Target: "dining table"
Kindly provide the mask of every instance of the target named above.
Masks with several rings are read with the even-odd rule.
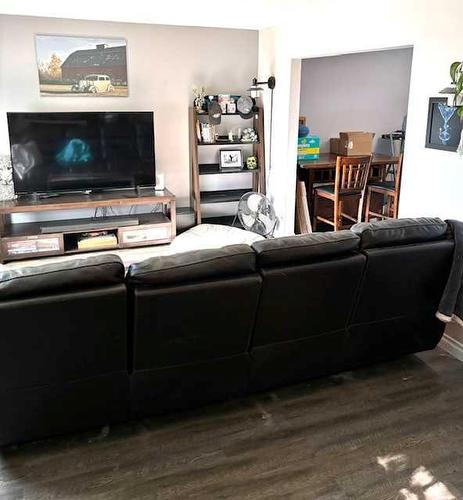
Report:
[[[298,179],[305,181],[306,190],[309,200],[309,205],[311,205],[310,199],[312,198],[313,186],[314,182],[318,181],[317,176],[317,172],[324,171],[330,176],[331,173],[331,179],[328,177],[326,180],[330,179],[334,181],[334,173],[336,165],[336,160],[338,155],[331,153],[321,153],[317,159],[307,160],[298,160]],[[389,166],[392,163],[397,162],[398,157],[384,154],[373,154],[371,165],[373,171]],[[322,177],[320,180],[323,181]]]
[[[339,155],[332,153],[321,153],[317,159],[307,160],[298,160],[297,177],[300,187],[297,196],[303,196],[305,200],[297,200],[301,204],[307,203],[305,210],[307,215],[302,218],[307,219],[312,212],[313,204],[313,189],[315,183],[319,183],[334,182],[337,156]],[[373,154],[371,165],[371,176],[375,177],[384,176],[380,174],[381,170],[387,168],[393,163],[398,161],[398,157],[384,154]],[[310,220],[307,220],[307,227],[310,227]]]

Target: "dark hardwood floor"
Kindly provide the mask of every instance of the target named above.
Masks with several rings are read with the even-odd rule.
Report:
[[[4,449],[0,456],[0,499],[223,499],[284,498],[330,500],[352,499],[365,500],[446,500],[463,498],[463,364],[439,350],[396,361],[250,397],[246,400],[217,405],[187,413],[117,426],[113,428]]]

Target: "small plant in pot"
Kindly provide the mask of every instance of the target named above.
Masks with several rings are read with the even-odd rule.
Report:
[[[448,93],[453,95],[453,102],[452,104],[453,108],[456,108],[456,111],[461,120],[463,120],[463,61],[455,61],[450,65],[451,87],[450,89],[444,89],[449,91]],[[463,155],[463,129],[462,131],[460,141],[457,151],[461,157]]]
[[[452,81],[452,87],[454,87],[454,93],[453,106],[458,107],[457,112],[461,119],[463,119],[463,62],[459,61],[451,63],[450,70],[450,74]]]

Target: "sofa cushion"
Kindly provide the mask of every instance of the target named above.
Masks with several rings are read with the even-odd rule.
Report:
[[[255,272],[255,255],[252,249],[247,245],[232,245],[217,249],[206,249],[171,255],[150,258],[140,263],[134,264],[129,267],[127,278],[129,284],[145,286],[174,284],[212,279],[229,276],[243,275]]]
[[[123,263],[117,255],[102,255],[87,258],[74,260],[4,271],[0,273],[0,300],[8,300],[26,297],[31,297],[49,294],[75,291],[79,289],[89,289],[123,283],[125,271]]]
[[[447,224],[439,218],[406,218],[402,219],[394,219],[356,224],[350,229],[361,237],[360,245],[362,249],[419,243],[433,241],[443,239],[446,237],[448,230]]]
[[[257,260],[260,266],[272,266],[304,261],[311,261],[343,254],[350,253],[358,249],[360,240],[358,236],[350,231],[340,231],[336,232],[316,233],[271,239],[255,242],[252,246],[257,254]]]

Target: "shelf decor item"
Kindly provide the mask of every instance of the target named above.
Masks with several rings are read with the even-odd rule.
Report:
[[[250,128],[247,128],[243,129],[242,134],[241,141],[244,143],[254,143],[258,142],[258,137],[256,131],[252,128],[248,127]]]
[[[251,97],[247,96],[242,96],[238,99],[237,104],[237,110],[241,117],[245,119],[247,119],[252,118],[253,114],[254,106],[254,101]]]
[[[206,98],[205,100],[206,92],[206,87],[204,86],[195,87],[197,86],[193,87],[194,103],[195,108],[198,114],[199,113],[203,113],[205,112],[205,108]]]
[[[227,112],[228,114],[232,114],[236,113],[236,104],[234,99],[232,97],[227,105]]]
[[[210,124],[211,123],[200,123],[201,130],[201,134],[202,142],[206,144],[211,144],[215,142],[215,126]]]
[[[12,174],[12,165],[10,155],[0,155],[0,201],[5,200],[14,199],[15,195],[14,190]]]
[[[246,165],[247,169],[252,170],[256,169],[258,165],[257,164],[257,158],[254,156],[249,156],[246,161]]]
[[[220,156],[220,168],[224,170],[226,169],[229,170],[231,169],[236,170],[241,170],[243,167],[242,151],[240,149],[234,150],[228,149],[226,150],[220,150],[219,154]]]
[[[221,123],[222,109],[220,105],[215,101],[213,101],[209,104],[208,109],[209,123],[213,125],[218,125]]]
[[[227,113],[227,109],[230,102],[230,95],[228,94],[218,94],[218,104],[220,105],[222,113],[224,114]]]

